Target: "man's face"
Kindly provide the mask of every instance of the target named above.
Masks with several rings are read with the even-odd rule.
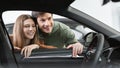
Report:
[[[52,31],[53,25],[53,21],[52,14],[50,13],[45,13],[43,14],[38,16],[37,20],[39,27],[41,30],[42,31],[45,33],[51,33]]]

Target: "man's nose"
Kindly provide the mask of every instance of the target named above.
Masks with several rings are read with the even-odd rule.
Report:
[[[49,25],[49,21],[47,19],[44,23],[44,25]]]

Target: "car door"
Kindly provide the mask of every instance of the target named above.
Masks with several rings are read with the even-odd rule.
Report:
[[[57,49],[53,50],[55,49],[49,50],[44,50],[40,49],[42,50],[37,50],[33,51],[31,56],[27,58],[25,58],[19,54],[18,53],[20,52],[16,53],[15,52],[16,59],[17,57],[17,61],[19,64],[20,68],[34,68],[32,67],[37,68],[57,68],[55,67],[60,68],[79,68],[81,65],[83,58],[83,56],[81,56],[76,58],[72,58],[71,55],[71,50],[59,49],[55,50]]]
[[[0,17],[1,22],[0,20],[0,68],[18,68],[18,64],[17,63],[13,52],[13,48],[10,44],[8,33],[7,34],[6,29],[3,23],[1,18]],[[1,15],[0,14],[0,16],[1,16]]]

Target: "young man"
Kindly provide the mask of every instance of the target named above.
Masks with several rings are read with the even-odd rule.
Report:
[[[76,57],[78,55],[76,54],[81,54],[83,50],[83,45],[76,40],[78,39],[75,39],[75,35],[68,26],[59,22],[55,21],[53,21],[53,15],[51,13],[45,12],[38,12],[32,11],[32,16],[36,18],[38,23],[38,24],[39,37],[42,37],[46,45],[53,45],[59,48],[63,48],[64,47],[68,49],[72,48],[72,57]]]

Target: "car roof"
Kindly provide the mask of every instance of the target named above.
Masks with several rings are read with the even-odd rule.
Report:
[[[1,0],[0,4],[0,8],[4,9],[1,11],[12,10],[18,10],[16,9],[21,10],[36,10],[36,11],[40,10],[47,11],[45,10],[49,11],[47,10],[52,11],[56,10],[54,11],[59,10],[63,10],[67,8],[74,0],[8,0],[10,1],[6,0]]]

